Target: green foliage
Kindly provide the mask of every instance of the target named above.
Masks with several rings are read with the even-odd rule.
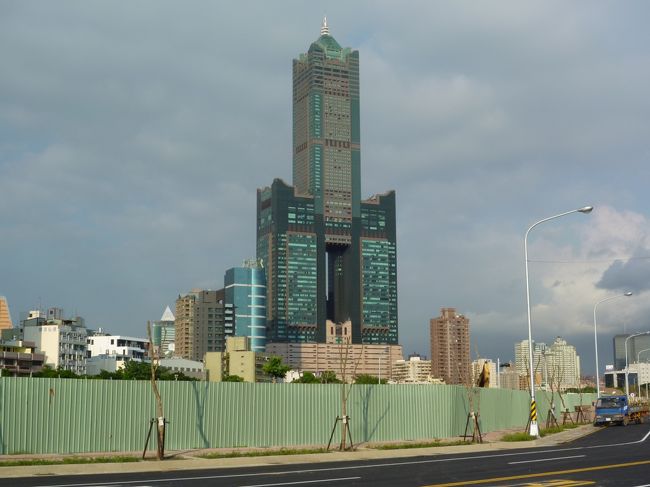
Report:
[[[55,369],[48,365],[44,365],[41,371],[33,374],[33,377],[48,378],[72,378],[76,379],[83,378],[83,376],[78,375],[71,371],[62,369],[61,366]]]
[[[290,367],[282,362],[282,358],[278,356],[272,356],[263,366],[263,371],[272,377],[275,383],[279,379],[284,378],[286,374],[290,369]]]
[[[330,370],[326,370],[321,373],[320,379],[321,383],[342,383],[342,381],[341,380],[337,378],[336,373]]]
[[[587,386],[580,389],[578,388],[567,388],[565,392],[570,393],[596,393],[597,389],[596,388],[591,386]]]
[[[444,442],[437,439],[429,442],[398,443],[391,443],[380,445],[375,446],[371,448],[382,450],[407,449],[420,448],[440,447],[445,446],[454,446],[465,445],[468,443],[462,440],[454,441],[450,441]]]
[[[500,441],[508,442],[531,441],[536,439],[536,437],[532,436],[527,432],[519,432],[507,434],[502,437]]]
[[[224,381],[222,382],[244,382],[244,380],[241,376],[235,375],[225,375],[222,380]]]
[[[227,458],[250,457],[265,456],[288,455],[316,454],[321,453],[331,453],[327,450],[322,448],[314,449],[296,449],[280,448],[279,450],[273,449],[269,449],[249,451],[238,451],[234,450],[230,452],[223,453],[221,452],[209,453],[201,455],[197,455],[198,458],[214,459],[219,458]]]
[[[311,372],[304,372],[302,376],[299,378],[293,381],[293,383],[314,384],[321,383],[320,379],[317,377]]]
[[[150,362],[139,362],[131,360],[125,363],[124,368],[114,372],[110,372],[103,370],[96,376],[80,376],[71,371],[61,369],[61,368],[54,369],[46,364],[40,372],[33,374],[33,377],[50,378],[66,378],[81,379],[83,378],[105,380],[150,380],[151,376],[151,366]],[[157,380],[161,380],[196,381],[197,379],[189,377],[182,373],[173,373],[169,368],[159,367],[156,373]]]
[[[504,435],[501,439],[501,441],[511,442],[524,441],[531,441],[537,438],[530,436],[528,432],[518,432]],[[540,429],[539,433],[541,438],[542,437],[549,435],[558,433],[570,429],[574,429],[580,425],[574,424],[566,424],[555,427]]]
[[[369,374],[360,374],[356,376],[355,381],[356,384],[378,384],[379,382],[379,378]],[[380,384],[384,384],[386,383],[386,379],[382,379]]]
[[[49,460],[50,459],[32,459],[18,460],[0,461],[0,467],[26,466],[47,465],[87,464],[110,463],[123,463],[138,462],[141,460],[136,457],[123,456],[105,457],[81,457],[73,456],[73,457]]]

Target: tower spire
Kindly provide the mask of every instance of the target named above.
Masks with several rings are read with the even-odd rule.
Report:
[[[321,28],[321,35],[330,35],[329,30],[327,23],[327,19],[325,15],[323,21]]]

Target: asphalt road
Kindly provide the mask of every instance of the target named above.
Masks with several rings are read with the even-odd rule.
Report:
[[[516,450],[505,450],[471,454],[441,455],[366,461],[272,466],[152,473],[111,474],[98,476],[67,476],[0,479],[0,487],[101,487],[140,487],[197,486],[220,487],[322,486],[327,487],[368,486],[379,487],[398,486],[429,487],[477,485],[498,486],[585,486],[650,487],[650,424],[623,427],[609,427],[569,444],[556,447]]]

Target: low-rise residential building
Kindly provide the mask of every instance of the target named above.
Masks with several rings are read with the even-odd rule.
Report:
[[[187,376],[201,380],[205,380],[204,364],[199,361],[190,360],[179,357],[172,357],[158,360],[159,366],[167,368],[173,373],[182,373]]]
[[[262,353],[258,353],[251,350],[251,339],[247,336],[239,337],[226,337],[226,352],[209,352],[205,354],[205,364],[207,380],[214,382],[221,382],[226,375],[241,377],[246,382],[271,382],[271,377],[263,371],[263,367],[268,359],[267,355]]]
[[[45,364],[54,368],[60,368],[64,370],[68,370],[80,375],[86,375],[87,331],[83,318],[77,317],[69,319],[55,318],[46,318],[41,312],[31,311],[27,319],[21,321],[22,336],[25,341],[33,342],[39,351],[45,355]],[[51,308],[53,317],[63,315],[59,308]]]
[[[391,378],[393,382],[400,383],[429,383],[433,381],[431,374],[431,361],[422,359],[418,356],[409,357],[409,360],[397,360],[392,367],[392,374]]]
[[[36,345],[32,342],[17,340],[19,341],[4,341],[0,342],[0,369],[2,372],[2,376],[25,377],[41,371],[45,360],[45,354],[36,352]]]
[[[100,374],[102,370],[110,372],[115,372],[123,368],[126,363],[131,360],[140,362],[145,360],[148,354],[149,344],[148,339],[117,335],[112,335],[104,334],[101,330],[97,333],[87,338],[87,375],[91,376]]]
[[[403,360],[402,349],[401,345],[383,345],[353,344],[330,342],[332,343],[266,343],[266,354],[270,356],[280,356],[285,364],[298,371],[310,371],[317,375],[324,371],[333,371],[338,378],[353,381],[355,376],[366,374],[391,380],[393,372],[393,365],[399,360]]]

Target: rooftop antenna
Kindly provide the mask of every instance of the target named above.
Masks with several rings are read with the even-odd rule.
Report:
[[[327,24],[327,19],[325,15],[323,21],[321,28],[321,35],[330,35],[329,30],[329,28]]]

